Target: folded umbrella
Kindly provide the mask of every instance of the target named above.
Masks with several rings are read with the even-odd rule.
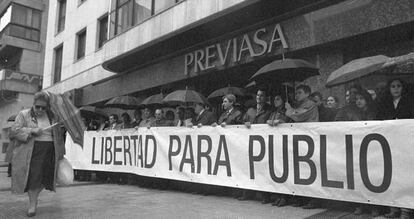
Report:
[[[75,143],[79,144],[79,145],[83,146],[83,135],[86,128],[84,124],[80,115],[80,110],[75,107],[66,95],[56,94],[49,92],[46,93],[49,95],[50,101],[50,107],[52,111],[58,118],[60,123],[62,122],[67,131],[70,135]]]

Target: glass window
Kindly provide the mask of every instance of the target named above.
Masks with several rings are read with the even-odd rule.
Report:
[[[98,39],[98,48],[101,48],[106,41],[107,41],[108,31],[108,15],[105,15],[105,16],[98,20]]]
[[[119,8],[117,10],[117,17],[116,28],[117,26],[116,32],[119,33],[120,33],[132,26],[132,12],[133,10],[132,1],[129,1],[129,2],[123,5]]]
[[[77,34],[77,45],[76,60],[78,60],[84,57],[85,56],[86,38],[86,30],[87,29],[83,30]]]
[[[4,14],[1,16],[0,21],[0,31],[2,31],[6,26],[8,24],[11,22],[11,16],[12,12],[11,14],[12,9],[11,6],[9,6]]]
[[[152,0],[134,0],[134,25],[137,24],[138,24],[150,17],[151,17],[152,13]]]
[[[58,14],[57,31],[58,33],[64,30],[65,23],[66,11],[66,0],[59,0],[58,3],[59,3],[58,8]]]
[[[54,75],[53,82],[56,83],[60,81],[61,81],[62,62],[63,46],[64,45],[61,45],[54,49]]]
[[[176,4],[177,2],[177,0],[154,0],[154,14],[155,14],[172,6]]]

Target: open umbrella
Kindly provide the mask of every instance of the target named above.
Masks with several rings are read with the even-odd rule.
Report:
[[[256,81],[252,81],[246,85],[245,88],[248,89],[252,88],[257,86],[257,85]]]
[[[55,94],[50,92],[46,92],[49,96],[50,100],[50,107],[53,113],[58,116],[60,123],[61,121],[68,132],[71,136],[74,142],[82,146],[83,144],[83,135],[86,128],[81,118],[80,114],[80,110],[75,107],[69,99],[67,95]],[[49,128],[57,124],[56,123],[49,127]]]
[[[10,116],[7,120],[7,122],[14,122],[16,118],[17,115],[14,115]]]
[[[250,79],[259,82],[277,81],[281,83],[291,81],[302,81],[311,76],[319,75],[319,69],[314,65],[304,60],[298,59],[291,59],[285,58],[287,59],[277,60],[272,62],[266,65],[257,71]]]
[[[207,99],[201,94],[193,90],[186,89],[184,90],[177,90],[167,95],[163,100],[163,102],[173,104],[177,104],[179,105],[191,103],[198,103],[210,105]]]
[[[157,94],[150,96],[142,101],[139,105],[142,106],[159,106],[163,104],[164,94],[160,93],[161,94]]]
[[[108,114],[103,110],[99,108],[92,106],[84,106],[79,109],[81,111],[81,115],[83,116],[90,117],[108,117]]]
[[[389,58],[386,63],[381,67],[383,68],[379,71],[379,74],[392,75],[392,76],[397,75],[403,75],[407,74],[410,75],[414,73],[413,71],[414,67],[414,52],[412,52],[405,55]]]
[[[354,61],[349,62],[333,72],[329,76],[327,80],[326,87],[330,87],[338,85],[343,84],[361,77],[366,76],[376,71],[380,70],[383,66],[390,58],[386,56],[382,55],[378,55],[374,56],[368,57],[352,60]]]
[[[136,109],[139,105],[139,101],[135,97],[129,96],[119,96],[113,98],[107,102],[105,104],[106,107],[118,108],[125,109]]]
[[[245,90],[242,88],[236,87],[232,87],[228,86],[228,87],[221,88],[212,92],[207,98],[209,99],[219,97],[221,97],[228,94],[232,94],[238,96],[245,96]]]

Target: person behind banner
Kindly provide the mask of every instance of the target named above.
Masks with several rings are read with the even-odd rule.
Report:
[[[272,111],[271,107],[267,102],[266,104],[267,96],[267,92],[264,88],[260,88],[257,90],[256,99],[256,106],[248,109],[243,118],[243,121],[246,127],[249,128],[251,127],[251,124],[266,124],[266,123],[269,118]],[[248,200],[252,195],[253,197],[254,192],[249,190],[243,190],[242,192],[242,196],[237,199],[241,201],[246,200]],[[270,203],[270,199],[271,193],[263,192],[258,192],[261,194],[262,198],[262,203],[265,204]]]
[[[127,129],[135,127],[133,126],[132,125],[131,118],[128,113],[125,112],[121,114],[121,124],[120,122],[121,129]]]
[[[407,87],[403,80],[399,78],[395,78],[388,81],[387,88],[382,96],[378,96],[378,118],[382,120],[403,119],[407,119],[414,118],[413,109],[414,111],[413,103],[412,99],[408,96]],[[396,217],[405,218],[411,218],[413,212],[409,209],[402,208],[390,207],[389,212],[383,216],[389,218],[398,218]]]
[[[211,125],[216,121],[216,117],[214,113],[208,110],[208,106],[206,104],[196,103],[194,108],[196,115],[196,116],[194,119],[194,124],[200,127],[203,125]]]
[[[20,111],[11,129],[12,134],[15,138],[16,142],[16,147],[12,162],[13,163],[12,180],[12,192],[20,194],[28,191],[29,201],[29,207],[27,212],[27,216],[31,217],[35,216],[38,202],[39,193],[44,189],[56,192],[56,177],[58,161],[62,159],[65,151],[62,129],[58,126],[47,128],[57,121],[50,109],[50,104],[48,95],[44,92],[39,92],[34,95],[34,103],[31,108]]]
[[[170,110],[167,110],[165,113],[165,118],[167,122],[168,126],[175,126],[175,116],[174,111]]]
[[[152,109],[148,107],[144,108],[143,114],[143,118],[139,125],[139,127],[146,127],[148,128],[153,123],[155,119],[153,115],[154,114]]]
[[[185,108],[183,107],[177,107],[176,110],[177,118],[175,122],[174,121],[175,126],[179,127],[184,126],[185,114]]]
[[[311,90],[309,86],[305,85],[299,85],[296,89],[295,95],[295,99],[297,102],[297,107],[295,108],[292,107],[289,102],[285,103],[286,112],[286,116],[290,118],[295,122],[318,122],[319,120],[318,106],[309,98],[311,93]]]
[[[150,125],[152,127],[156,127],[171,126],[173,125],[172,121],[165,120],[164,113],[163,109],[159,108],[155,110],[155,118]]]
[[[109,126],[103,130],[118,130],[122,129],[122,124],[119,122],[118,115],[114,114],[111,114],[109,117]]]
[[[235,95],[231,94],[228,94],[222,97],[223,100],[222,105],[224,111],[219,118],[217,122],[213,123],[212,126],[215,126],[220,125],[223,127],[227,126],[225,125],[230,125],[241,124],[243,115],[241,111],[235,108],[234,105],[236,103],[236,99]]]
[[[323,97],[321,93],[319,92],[313,92],[310,96],[312,101],[314,101],[318,108],[319,121],[321,122],[325,122],[334,121],[336,114],[337,113],[333,110],[324,106],[323,101]]]
[[[134,119],[132,123],[131,122],[131,126],[135,128],[138,127],[139,127],[139,125],[142,120],[142,114],[141,110],[137,109],[134,112]]]
[[[284,98],[284,95],[280,94],[276,94],[274,97],[274,101],[273,102],[275,110],[274,108],[274,110],[269,117],[268,121],[267,119],[267,124],[271,126],[274,126],[278,124],[283,123],[290,122],[291,120],[290,118],[285,115],[286,111],[285,104],[286,102]]]

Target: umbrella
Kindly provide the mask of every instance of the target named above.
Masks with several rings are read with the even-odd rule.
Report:
[[[46,92],[49,96],[50,100],[50,107],[53,113],[58,116],[59,119],[63,124],[66,129],[71,136],[74,142],[82,146],[83,144],[83,135],[86,128],[81,118],[80,114],[80,110],[75,107],[66,95],[59,94],[55,94],[50,92]],[[57,124],[55,122],[51,127]]]
[[[99,108],[92,106],[84,106],[79,109],[81,111],[81,115],[83,115],[93,117],[108,117],[108,114],[103,110]]]
[[[210,105],[208,101],[204,96],[197,92],[193,90],[189,90],[188,89],[184,90],[177,90],[167,95],[162,101],[167,103],[174,104],[179,104],[198,103]]]
[[[414,67],[414,52],[405,55],[389,58],[386,63],[381,67],[383,68],[379,71],[379,74],[394,75],[401,75],[408,74],[410,75],[414,73],[413,71]]]
[[[18,115],[14,115],[10,116],[7,120],[7,122],[14,122],[17,116]]]
[[[319,69],[314,65],[304,60],[298,59],[284,59],[280,60],[276,60],[266,65],[257,71],[249,80],[262,81],[260,82],[275,81],[283,82],[292,81],[302,81],[309,77],[316,75],[319,75]]]
[[[105,102],[105,106],[114,108],[129,109],[135,109],[139,106],[139,102],[135,97],[127,96],[120,96],[113,98],[106,103]]]
[[[245,90],[242,88],[236,87],[232,87],[228,86],[228,87],[221,88],[217,90],[216,90],[210,94],[207,98],[209,99],[217,97],[221,97],[228,94],[232,94],[238,96],[245,96]]]
[[[142,106],[156,106],[161,105],[163,104],[164,94],[160,93],[161,94],[157,94],[150,96],[142,101],[139,105]]]
[[[257,85],[256,81],[252,81],[244,87],[247,88],[245,89],[256,87]]]
[[[367,75],[371,73],[381,69],[383,66],[390,58],[386,56],[382,55],[378,55],[376,56],[366,57],[364,58],[356,59],[344,65],[330,74],[327,80],[326,87],[330,87],[342,84]]]

